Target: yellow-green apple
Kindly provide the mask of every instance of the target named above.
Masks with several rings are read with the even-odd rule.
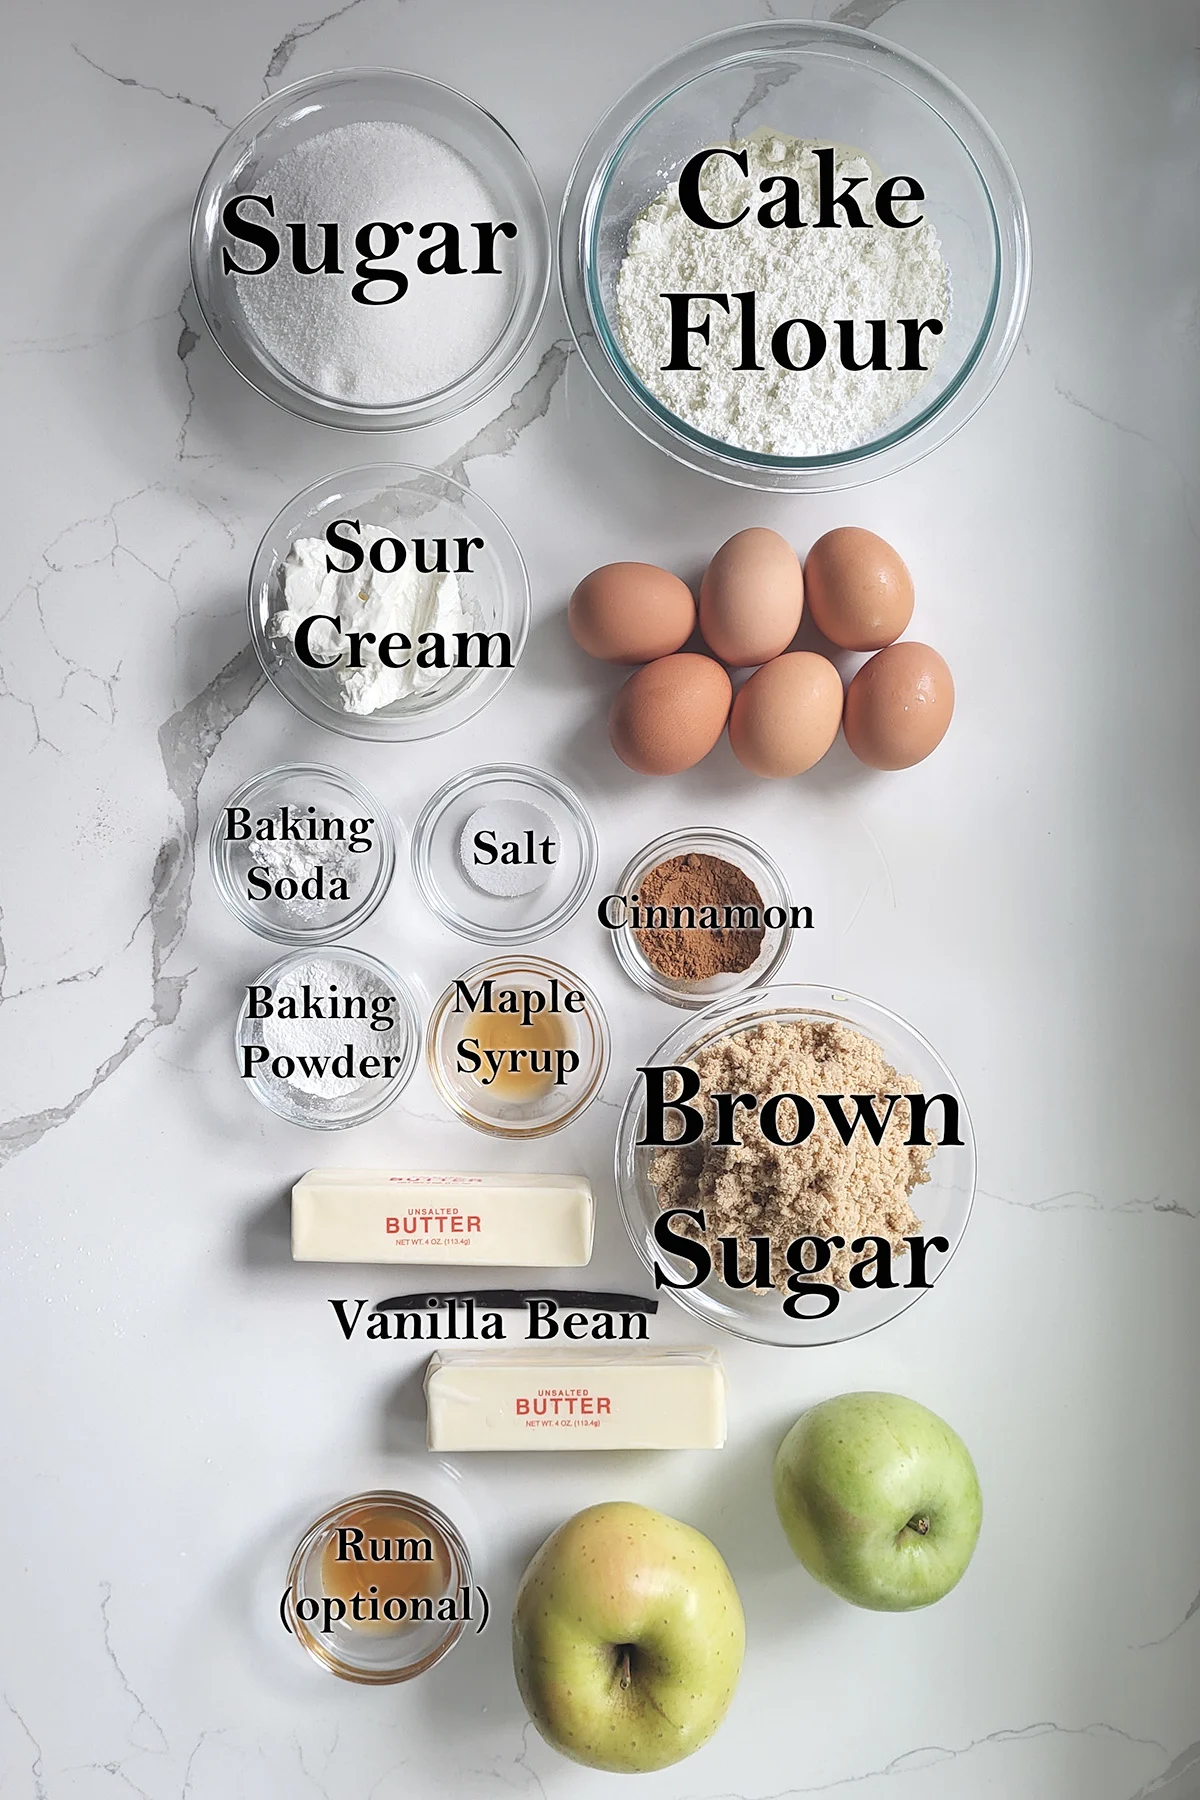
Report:
[[[619,1773],[658,1770],[689,1756],[712,1736],[727,1712],[741,1672],[745,1638],[743,1610],[732,1578],[717,1548],[695,1528],[635,1503],[612,1502],[587,1508],[562,1524],[537,1551],[520,1584],[513,1616],[514,1667],[521,1696],[539,1732],[559,1752],[589,1766]]]
[[[982,1500],[975,1467],[963,1441],[940,1417],[915,1401],[895,1394],[868,1392],[842,1395],[812,1407],[791,1427],[777,1454],[774,1473],[776,1507],[793,1551],[811,1575],[845,1599],[865,1608],[890,1611],[914,1610],[940,1600],[959,1582],[973,1554],[981,1526]]]

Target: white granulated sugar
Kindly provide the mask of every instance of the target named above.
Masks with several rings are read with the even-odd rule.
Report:
[[[871,227],[765,228],[757,221],[760,179],[789,175],[798,183],[800,216],[810,222],[819,215],[817,144],[767,131],[729,146],[748,155],[748,178],[727,156],[709,157],[699,181],[705,209],[713,218],[733,218],[750,202],[746,219],[727,229],[702,228],[684,215],[675,184],[661,194],[634,220],[617,285],[619,328],[625,354],[638,377],[667,409],[706,435],[759,453],[796,456],[832,453],[873,440],[929,379],[945,339],[926,332],[919,341],[926,370],[846,370],[839,361],[835,319],[887,320],[889,362],[904,361],[903,335],[893,322],[905,318],[949,320],[949,278],[936,231],[927,219],[907,229],[890,228],[877,220],[870,203],[882,176],[858,151],[837,149],[838,192],[846,177],[865,176],[867,182],[853,191]],[[670,313],[662,295],[673,292],[736,294],[750,290],[757,294],[759,372],[732,367],[740,360],[740,313],[736,300],[729,315],[711,305],[711,345],[689,335],[694,372],[662,368],[669,357]],[[771,334],[784,320],[808,318],[825,329],[830,347],[811,370],[789,371],[770,357]],[[858,325],[856,357],[865,361],[871,346],[866,323]],[[695,301],[689,321],[698,323],[707,309]]]
[[[495,198],[468,162],[447,144],[409,125],[381,121],[347,124],[316,135],[286,151],[258,182],[255,192],[270,192],[276,209],[271,222],[255,207],[245,217],[273,226],[283,251],[275,266],[262,275],[237,274],[233,281],[250,328],[267,352],[295,378],[326,397],[369,406],[398,406],[433,395],[464,377],[490,350],[506,324],[513,301],[512,242],[499,237],[494,253],[500,274],[472,274],[478,253],[474,222],[500,220]],[[384,264],[409,276],[408,292],[392,303],[364,304],[351,297],[360,255],[353,240],[361,227],[374,222],[415,225]],[[421,274],[415,268],[422,224],[446,220],[460,228],[464,274]],[[319,223],[338,222],[342,274],[301,274],[292,267],[287,223],[307,222],[309,262],[318,262],[324,245]],[[245,267],[258,252],[241,244],[237,258]]]

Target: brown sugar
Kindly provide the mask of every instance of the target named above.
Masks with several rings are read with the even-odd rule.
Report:
[[[754,882],[735,864],[700,852],[670,858],[652,868],[640,882],[637,900],[643,920],[651,909],[660,909],[663,922],[639,926],[633,933],[643,955],[659,973],[672,980],[700,982],[720,974],[741,973],[751,968],[760,955],[764,936],[764,899]]]
[[[842,1236],[847,1244],[870,1233],[888,1240],[895,1255],[907,1255],[906,1238],[922,1228],[909,1200],[913,1190],[928,1181],[933,1144],[910,1145],[911,1113],[907,1095],[917,1092],[917,1082],[892,1068],[877,1042],[837,1020],[802,1019],[789,1022],[770,1021],[715,1039],[686,1064],[700,1076],[701,1088],[695,1103],[706,1116],[706,1136],[695,1144],[661,1149],[648,1171],[662,1209],[699,1208],[705,1212],[705,1229],[676,1220],[676,1229],[705,1243],[719,1264],[722,1235],[744,1242],[757,1234],[771,1239],[771,1281],[782,1290],[788,1284],[787,1245],[799,1236]],[[763,1135],[758,1114],[739,1114],[740,1148],[723,1148],[710,1142],[716,1113],[712,1094],[744,1091],[760,1096],[797,1095],[814,1101],[822,1094],[870,1095],[881,1107],[898,1095],[880,1144],[858,1131],[847,1145],[820,1108],[807,1141],[781,1147]],[[833,1252],[828,1279],[846,1287],[853,1258],[848,1247]]]

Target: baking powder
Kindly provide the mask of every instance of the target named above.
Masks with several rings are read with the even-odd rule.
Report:
[[[331,955],[290,969],[274,990],[273,1003],[277,1009],[281,1000],[294,999],[297,1012],[309,1012],[309,1017],[280,1018],[276,1012],[262,1021],[262,1040],[273,1055],[283,1055],[296,1059],[296,1069],[287,1077],[288,1085],[325,1100],[356,1094],[364,1084],[362,1078],[344,1078],[325,1069],[317,1074],[314,1065],[320,1059],[330,1063],[351,1045],[356,1065],[361,1057],[402,1053],[406,1034],[397,996],[364,969]],[[364,1017],[342,1017],[348,1011],[365,1013]],[[309,1069],[302,1068],[300,1058],[309,1059]],[[326,1016],[313,1016],[318,1009]],[[305,988],[310,1002],[305,1006]]]

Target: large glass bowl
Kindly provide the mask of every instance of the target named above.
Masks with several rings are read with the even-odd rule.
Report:
[[[249,624],[253,644],[266,675],[278,691],[309,720],[345,736],[395,742],[435,736],[470,719],[497,694],[518,662],[529,630],[530,588],[521,554],[500,518],[472,490],[440,473],[402,464],[379,464],[327,477],[295,496],[270,525],[256,554],[249,581]],[[413,535],[483,538],[472,571],[459,577],[461,593],[485,633],[506,632],[511,644],[511,666],[450,669],[436,688],[411,694],[369,714],[352,714],[339,704],[335,672],[305,667],[289,641],[271,634],[271,616],[283,608],[281,569],[296,539],[322,536],[332,522],[344,516],[384,528],[403,538]]]
[[[937,1234],[949,1239],[949,1251],[928,1254],[928,1274],[937,1281],[964,1235],[975,1193],[976,1155],[970,1119],[959,1086],[933,1047],[901,1018],[874,1003],[836,989],[787,984],[737,994],[688,1019],[646,1061],[647,1067],[684,1063],[717,1040],[762,1023],[825,1019],[840,1022],[874,1040],[900,1075],[913,1077],[925,1095],[946,1094],[959,1101],[961,1147],[939,1144],[928,1164],[930,1180],[913,1191],[910,1201],[927,1239]],[[783,1310],[780,1292],[731,1289],[714,1277],[694,1289],[664,1288],[679,1304],[705,1322],[752,1341],[786,1346],[817,1345],[845,1341],[888,1323],[930,1290],[903,1286],[843,1291],[835,1311],[821,1319],[790,1318]],[[695,1274],[694,1268],[660,1249],[651,1234],[662,1209],[648,1170],[658,1150],[637,1144],[644,1127],[643,1088],[636,1082],[622,1113],[616,1145],[616,1183],[621,1212],[636,1253],[652,1274],[657,1263],[675,1279]],[[893,1274],[903,1284],[908,1257],[896,1258]],[[938,1129],[942,1109],[933,1109],[930,1127]]]
[[[982,405],[1013,353],[1025,312],[1030,278],[1029,226],[1016,176],[996,137],[968,100],[929,64],[859,29],[817,22],[771,22],[735,28],[703,40],[652,70],[609,111],[586,142],[567,186],[559,226],[560,281],[571,328],[585,363],[612,404],[643,436],[688,466],[744,486],[785,491],[833,490],[878,478],[908,465],[943,443]],[[758,127],[861,150],[886,172],[917,176],[926,190],[923,210],[938,231],[951,281],[952,311],[931,378],[878,439],[829,454],[789,457],[752,451],[708,437],[663,407],[626,362],[616,324],[616,288],[631,226],[642,209],[676,179],[686,157],[706,146],[748,136]]]
[[[550,230],[538,184],[518,145],[496,119],[463,94],[425,77],[387,68],[351,68],[317,75],[277,91],[237,125],[222,144],[205,175],[196,198],[191,227],[191,273],[202,314],[220,349],[239,374],[263,395],[305,419],[345,429],[387,431],[426,425],[449,418],[490,391],[504,379],[528,344],[543,310],[549,283],[551,258]],[[509,310],[492,345],[474,365],[446,387],[396,405],[368,405],[317,391],[288,369],[260,342],[238,297],[236,280],[221,272],[222,212],[229,198],[270,183],[272,169],[282,155],[307,140],[337,127],[375,121],[409,125],[457,151],[479,174],[494,199],[499,217],[517,224],[514,285]]]

